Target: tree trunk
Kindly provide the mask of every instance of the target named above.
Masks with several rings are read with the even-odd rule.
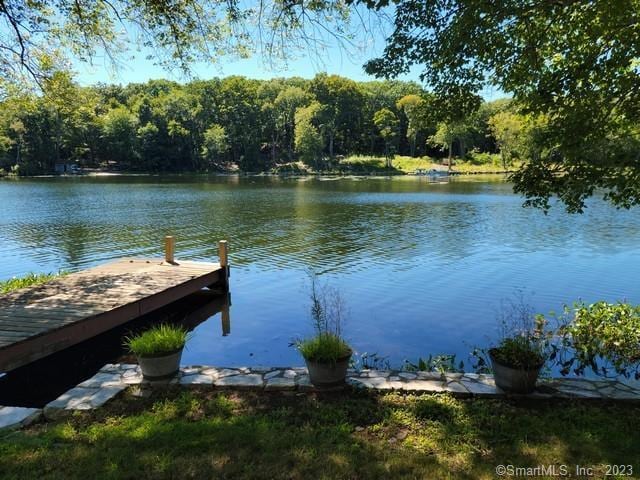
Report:
[[[452,163],[452,152],[453,142],[451,142],[449,143],[448,156],[448,171],[451,171]]]
[[[387,169],[391,169],[392,168],[392,164],[391,157],[389,151],[389,143],[387,142],[385,142],[385,151],[386,167]]]
[[[288,136],[287,138],[288,158],[291,163],[294,159],[294,149],[295,135],[295,131],[294,127],[289,127]]]
[[[276,135],[274,134],[272,135],[271,150],[271,156],[272,164],[275,165],[276,161]]]
[[[333,132],[329,132],[329,154],[330,158],[333,158],[334,140],[334,134]]]

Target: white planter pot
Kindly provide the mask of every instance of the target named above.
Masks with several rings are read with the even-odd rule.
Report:
[[[171,378],[176,375],[179,369],[183,348],[167,355],[152,357],[138,357],[138,361],[144,378],[148,380],[159,380]]]
[[[534,365],[527,369],[521,368],[516,368],[503,364],[496,359],[494,353],[490,351],[490,357],[496,386],[507,392],[526,394],[531,393],[535,390],[536,384],[539,374],[544,362],[542,362],[538,365]]]
[[[305,360],[309,374],[310,380],[313,385],[320,387],[326,387],[337,386],[345,383],[346,375],[351,354],[339,360],[334,364]]]

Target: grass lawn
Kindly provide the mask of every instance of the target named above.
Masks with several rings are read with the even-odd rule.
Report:
[[[594,479],[603,477],[602,464],[631,465],[640,472],[640,406],[564,401],[519,404],[495,400],[460,400],[444,395],[422,396],[382,395],[354,392],[323,395],[220,392],[204,390],[158,392],[149,398],[136,398],[127,393],[96,412],[77,414],[65,421],[35,425],[26,430],[0,434],[0,477],[4,479],[155,479],[196,478],[391,479],[408,478],[441,479],[452,478],[473,479],[496,478],[495,469],[498,464],[526,467],[557,465],[596,467]]]
[[[429,157],[414,158],[406,156],[396,156],[393,161],[393,168],[400,172],[407,173],[412,173],[417,169],[446,169],[446,159],[444,159],[444,164]],[[342,165],[349,164],[355,169],[362,171],[385,171],[385,161],[384,157],[367,156],[350,156],[341,161]],[[501,164],[488,163],[476,164],[459,159],[455,159],[452,168],[455,171],[464,173],[469,172],[498,172],[503,170]]]
[[[40,285],[65,274],[63,271],[59,273],[30,273],[20,277],[15,277],[4,281],[0,281],[0,294],[5,294],[11,291],[31,286]]]

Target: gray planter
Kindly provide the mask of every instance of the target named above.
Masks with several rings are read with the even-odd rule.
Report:
[[[343,358],[338,360],[335,364],[331,363],[319,362],[311,360],[305,359],[308,370],[311,383],[315,386],[320,387],[329,387],[338,386],[344,384],[349,363],[352,354],[350,353]]]
[[[504,364],[496,360],[493,349],[489,351],[496,386],[507,392],[525,394],[534,392],[539,374],[544,362],[526,369],[522,368],[515,368]]]
[[[138,361],[144,378],[148,380],[159,380],[171,378],[176,375],[179,369],[183,348],[171,353],[163,356],[145,357],[138,356]]]

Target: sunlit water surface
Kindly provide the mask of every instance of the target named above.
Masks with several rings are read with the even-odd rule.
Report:
[[[557,310],[576,299],[640,302],[640,210],[618,211],[598,200],[592,202],[584,215],[567,215],[559,206],[546,215],[536,210],[522,208],[522,199],[512,193],[510,185],[499,178],[479,177],[459,179],[446,184],[431,184],[420,178],[362,178],[164,177],[120,177],[35,179],[0,182],[0,280],[31,271],[77,270],[124,256],[161,256],[164,235],[177,236],[177,258],[216,261],[216,240],[229,239],[232,265],[231,294],[231,333],[223,337],[219,314],[197,326],[184,354],[183,363],[226,365],[295,365],[303,363],[290,342],[311,332],[306,281],[309,268],[340,289],[350,311],[344,333],[357,352],[377,352],[395,365],[434,353],[454,353],[465,362],[472,345],[481,345],[496,334],[496,315],[502,301],[523,290],[527,302],[538,312]]]

